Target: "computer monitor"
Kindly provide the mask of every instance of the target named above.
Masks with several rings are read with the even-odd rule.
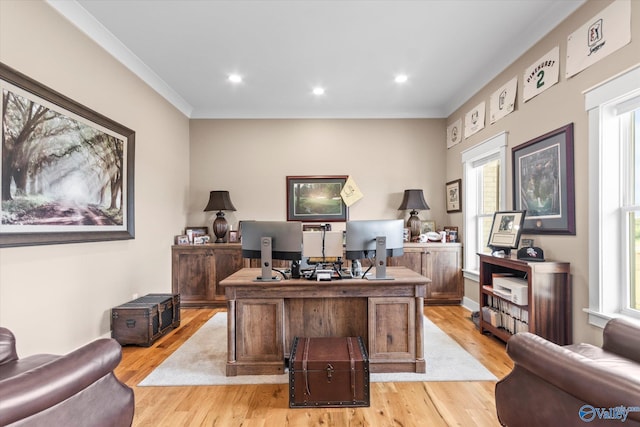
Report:
[[[272,259],[285,260],[300,261],[302,257],[302,223],[298,222],[276,221],[248,221],[243,223],[242,228],[242,256],[245,258],[256,258],[261,260],[261,276],[255,280],[264,281],[273,281],[280,280],[276,277],[272,276]]]
[[[375,252],[375,262],[376,272],[375,279],[371,277],[365,276],[368,280],[388,280],[393,278],[386,275],[386,271],[387,257],[403,256],[403,232],[404,224],[403,220],[356,220],[346,222],[346,258],[351,260],[371,258]]]

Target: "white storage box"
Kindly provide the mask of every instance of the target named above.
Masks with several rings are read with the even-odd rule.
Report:
[[[527,280],[522,278],[497,276],[493,278],[493,293],[518,305],[528,305],[528,284]]]

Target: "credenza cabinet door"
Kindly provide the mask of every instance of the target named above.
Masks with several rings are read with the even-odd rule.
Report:
[[[458,243],[407,243],[404,247],[404,252],[402,256],[389,258],[388,265],[393,266],[402,266],[410,269],[432,280],[427,286],[427,293],[424,304],[430,305],[453,304],[460,304],[463,297],[462,254],[462,245]]]
[[[218,244],[179,246],[172,246],[172,292],[180,294],[183,307],[220,306],[226,306],[224,289],[218,286],[219,282],[244,267],[239,244],[223,244]]]
[[[423,254],[424,260],[424,275],[433,281],[427,287],[426,304],[459,304],[463,298],[462,262],[462,252],[461,247],[443,247],[428,247]]]

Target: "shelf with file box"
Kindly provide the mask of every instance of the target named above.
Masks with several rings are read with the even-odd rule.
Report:
[[[500,258],[480,253],[480,277],[479,281],[481,313],[479,323],[480,333],[489,332],[505,342],[515,333],[522,331],[532,332],[560,345],[572,343],[570,269],[570,264],[565,262],[527,262],[511,258]]]
[[[529,314],[527,302],[528,286],[526,278],[517,277],[510,273],[503,274],[495,273],[492,276],[493,286],[487,285],[483,285],[483,293],[487,296],[484,299],[485,304],[482,308],[482,316],[485,323],[487,322],[493,327],[499,330],[503,329],[510,334],[529,330]]]

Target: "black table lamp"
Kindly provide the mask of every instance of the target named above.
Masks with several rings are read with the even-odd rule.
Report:
[[[216,218],[213,223],[213,230],[216,237],[215,243],[223,243],[228,229],[228,224],[224,216],[223,210],[235,211],[236,210],[231,201],[230,196],[228,191],[210,191],[210,195],[208,203],[204,210],[205,211],[218,211],[216,214]]]
[[[401,204],[398,210],[407,210],[411,209],[410,216],[407,222],[407,227],[410,228],[412,239],[420,235],[421,229],[421,220],[417,215],[419,210],[428,210],[430,209],[424,198],[423,190],[417,189],[409,189],[404,191],[404,196]]]

